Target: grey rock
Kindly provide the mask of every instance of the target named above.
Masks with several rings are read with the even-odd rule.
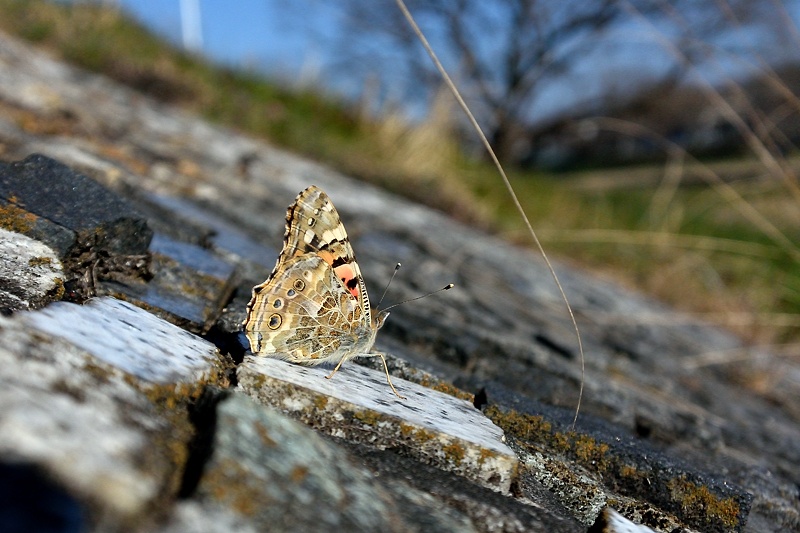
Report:
[[[466,515],[478,531],[505,532],[521,532],[534,531],[561,533],[586,531],[586,527],[577,521],[543,486],[533,499],[506,497],[497,492],[471,482],[460,476],[417,461],[388,450],[377,450],[369,444],[346,443],[347,450],[377,477],[384,480],[394,494],[411,494],[416,491],[432,495],[439,503],[438,508],[443,509],[449,508]]]
[[[219,360],[215,345],[162,320],[147,312],[128,303],[107,297],[91,299],[85,306],[60,301],[38,312],[18,314],[17,321],[24,327],[64,339],[100,360],[142,380],[153,383],[171,383],[183,381],[196,381],[212,377],[219,369]]]
[[[64,488],[45,475],[34,465],[28,463],[12,461],[13,462],[0,462],[0,523],[3,527],[3,531],[10,533],[34,532],[49,533],[79,533],[88,529],[87,517],[79,502]]]
[[[263,403],[280,409],[324,432],[353,442],[368,442],[375,447],[390,448],[446,470],[452,471],[499,491],[508,493],[518,465],[517,456],[504,444],[502,432],[468,402],[397,378],[395,386],[406,399],[397,398],[391,391],[382,372],[355,366],[344,367],[330,380],[324,378],[331,371],[318,367],[306,367],[271,358],[248,357],[237,368],[238,385],[243,392]]]
[[[195,500],[182,500],[175,505],[166,523],[159,528],[152,529],[161,533],[229,533],[234,531],[238,533],[256,533],[260,531],[249,518],[239,514],[222,504],[208,503],[201,503]]]
[[[24,319],[0,317],[0,463],[31,465],[74,500],[71,511],[65,511],[99,531],[131,530],[136,523],[145,529],[162,511],[164,503],[177,492],[192,428],[185,419],[163,412],[158,398],[167,398],[176,406],[189,401],[185,393],[161,389],[143,383],[96,358],[82,348],[30,325]],[[136,352],[129,352],[129,358],[136,358]]]
[[[587,355],[583,409],[574,434],[568,430],[582,377],[571,326],[549,274],[534,254],[325,168],[151,101],[108,80],[72,69],[0,34],[0,144],[5,159],[21,159],[37,151],[75,167],[136,204],[159,205],[159,209],[143,209],[165,235],[203,247],[235,264],[243,279],[212,330],[218,335],[238,329],[251,286],[264,280],[280,247],[285,209],[300,190],[313,183],[326,189],[343,217],[373,297],[386,282],[396,261],[407,265],[389,289],[388,304],[455,281],[457,290],[396,308],[377,338],[379,347],[474,394],[483,389],[489,406],[540,418],[555,427],[549,434],[572,445],[571,455],[538,450],[548,465],[566,465],[564,472],[614,498],[622,514],[657,529],[703,529],[702,504],[688,517],[675,511],[675,501],[653,494],[644,481],[638,488],[613,471],[603,476],[574,454],[575,443],[607,445],[614,458],[627,449],[632,466],[650,467],[652,475],[672,475],[661,467],[675,463],[696,487],[695,503],[714,495],[745,503],[744,494],[754,495],[749,513],[743,504],[736,519],[715,528],[730,531],[800,531],[800,503],[796,481],[800,476],[800,410],[795,399],[800,397],[800,366],[795,361],[752,349],[730,334],[674,312],[653,301],[559,264],[555,265],[579,320]],[[575,490],[544,490],[531,471],[523,470],[512,503],[546,506],[551,516],[578,516],[586,524],[601,498],[582,500]],[[71,116],[70,130],[59,136],[30,132],[8,117],[21,110],[49,123],[57,116]],[[501,520],[527,524],[514,509],[495,504],[486,508]],[[709,353],[744,353],[735,365],[714,362]],[[449,484],[446,507],[456,509],[461,498]],[[769,384],[758,389],[741,385],[752,374]],[[517,439],[526,449],[542,445],[532,435]],[[491,530],[498,523],[470,518],[477,529]],[[388,469],[394,456],[387,450],[376,458]],[[494,421],[510,435],[515,427],[499,417]],[[412,380],[405,367],[392,365],[392,372]],[[224,247],[230,228],[237,237],[236,246]],[[658,462],[648,463],[652,451],[659,453]],[[114,151],[98,139],[112,139]],[[161,197],[161,202],[144,199],[151,194]],[[631,447],[610,447],[617,440]]]
[[[260,406],[245,396],[235,393],[219,402],[216,411],[216,426],[210,459],[205,466],[203,476],[193,497],[202,502],[212,502],[246,516],[259,531],[330,531],[338,529],[347,531],[471,531],[469,522],[452,513],[438,511],[434,502],[419,494],[410,494],[405,502],[395,503],[384,487],[374,481],[369,473],[352,463],[346,452],[327,442],[303,425],[269,409]],[[424,511],[424,516],[401,512],[401,505]]]
[[[52,159],[39,155],[31,155],[23,161],[0,165],[0,200],[7,209],[11,206],[25,212],[21,219],[32,214],[35,218],[28,233],[49,245],[58,252],[63,260],[75,252],[75,247],[89,248],[112,255],[142,255],[146,253],[152,234],[145,221],[125,202],[95,181]],[[51,224],[57,228],[53,236],[48,230]]]
[[[42,243],[37,247],[55,246],[57,259],[67,265],[67,273],[61,272],[58,284],[33,297],[42,299],[31,303],[18,295],[34,281],[30,278],[20,279],[0,268],[0,279],[6,279],[7,310],[34,307],[66,292],[72,300],[98,295],[108,295],[128,300],[148,309],[192,332],[207,333],[217,321],[237,282],[236,267],[211,252],[193,244],[174,240],[164,235],[154,236],[145,219],[124,200],[94,181],[55,161],[42,156],[30,156],[23,161],[0,166],[0,203],[7,202],[0,210],[0,223],[19,233],[29,235]],[[13,242],[22,242],[17,236]],[[36,270],[26,269],[32,275]]]
[[[652,533],[656,531],[646,526],[637,524],[627,519],[612,508],[608,507],[598,516],[598,520],[594,525],[592,531],[599,533]]]
[[[754,495],[714,473],[732,467],[722,462],[706,463],[701,470],[683,457],[665,453],[648,442],[636,439],[603,420],[590,415],[583,416],[583,431],[571,431],[571,412],[529,401],[521,401],[514,395],[495,398],[495,404],[486,408],[486,413],[499,425],[506,428],[509,445],[518,452],[523,464],[520,474],[520,488],[523,494],[527,493],[529,478],[553,492],[573,514],[588,525],[595,521],[599,511],[607,505],[660,530],[669,531],[686,528],[702,531],[727,531],[744,529]],[[514,408],[499,409],[496,405],[513,402]]]
[[[60,299],[64,291],[63,283],[65,276],[61,263],[56,253],[45,244],[21,234],[0,229],[0,308],[6,311],[38,308],[51,301]]]
[[[209,247],[237,261],[245,260],[258,265],[262,268],[271,268],[277,256],[277,250],[257,243],[246,234],[246,226],[228,220],[215,213],[214,205],[206,206],[177,197],[151,194],[137,196],[137,205],[145,205],[145,209],[151,213],[161,232],[173,236],[174,240],[188,241],[202,246]],[[155,212],[160,209],[160,215]],[[181,223],[175,224],[175,219]],[[166,222],[159,224],[160,220]]]
[[[98,279],[137,278],[147,275],[147,248],[152,238],[152,232],[143,218],[126,202],[95,181],[52,159],[41,155],[30,155],[22,161],[0,164],[0,223],[6,229],[27,235],[47,245],[55,251],[68,273],[64,281],[68,296],[72,298],[85,298],[95,294]]]
[[[233,265],[205,249],[196,245],[175,240],[156,233],[150,247],[151,260],[150,269],[152,276],[148,280],[104,281],[97,286],[97,293],[110,295],[125,300],[152,311],[156,315],[193,333],[205,334],[214,326],[235,288],[238,273]]]

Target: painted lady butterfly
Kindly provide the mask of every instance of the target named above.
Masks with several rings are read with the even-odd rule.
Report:
[[[311,186],[300,193],[287,212],[284,245],[274,269],[266,281],[254,287],[243,326],[252,351],[256,355],[279,358],[295,363],[310,365],[335,362],[336,366],[327,378],[331,378],[345,361],[357,356],[375,356],[381,358],[389,385],[396,395],[403,399],[392,383],[384,355],[378,352],[371,352],[378,331],[389,313],[371,309],[366,287],[347,234],[338,214],[328,196],[319,188]]]

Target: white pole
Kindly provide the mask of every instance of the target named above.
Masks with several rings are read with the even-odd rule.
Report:
[[[201,15],[199,0],[180,0],[180,5],[183,47],[188,50],[195,52],[201,52],[203,47]]]

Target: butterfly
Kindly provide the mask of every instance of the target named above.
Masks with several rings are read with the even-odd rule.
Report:
[[[287,211],[284,245],[272,272],[265,282],[253,288],[243,328],[254,355],[278,358],[305,365],[337,363],[332,372],[326,377],[330,379],[345,361],[357,356],[381,357],[389,385],[394,393],[404,400],[392,384],[384,354],[371,351],[378,331],[383,325],[389,312],[371,309],[366,286],[347,234],[337,211],[326,193],[314,185],[301,192]]]

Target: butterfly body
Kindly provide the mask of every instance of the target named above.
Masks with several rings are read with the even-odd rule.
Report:
[[[389,313],[371,310],[366,287],[347,234],[335,208],[326,194],[319,188],[312,186],[301,192],[287,212],[284,245],[275,267],[266,281],[254,287],[243,326],[252,351],[256,355],[278,358],[301,364],[336,363],[330,378],[344,362],[356,356],[379,356],[386,363],[382,354],[371,351],[378,331]],[[393,391],[398,395],[386,369],[387,378]]]

